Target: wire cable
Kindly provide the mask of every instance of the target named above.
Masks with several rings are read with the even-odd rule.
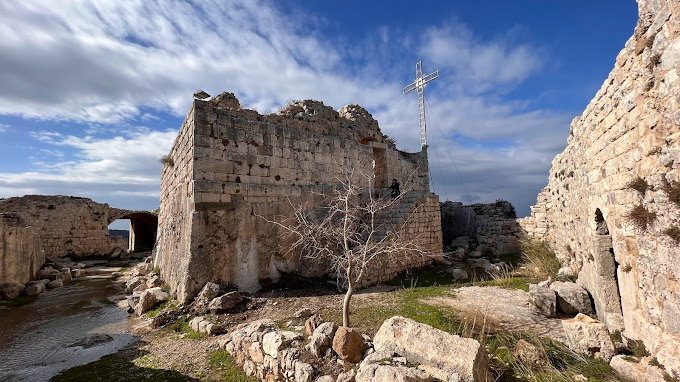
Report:
[[[470,204],[473,204],[469,193],[461,176],[452,154],[451,150],[449,148],[445,137],[440,127],[439,126],[438,121],[430,104],[428,99],[425,98],[427,104],[435,121],[436,126],[439,131],[445,146],[445,147],[449,153],[451,159],[459,179],[463,187],[467,197]]]

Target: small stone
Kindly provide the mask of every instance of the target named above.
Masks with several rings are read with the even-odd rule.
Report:
[[[207,282],[202,289],[194,301],[194,306],[193,307],[195,311],[201,311],[205,310],[213,299],[217,297],[220,293],[220,287],[218,284],[211,282]]]
[[[355,382],[356,372],[353,368],[351,370],[341,373],[338,376],[336,382]]]
[[[334,322],[325,322],[318,326],[311,337],[309,344],[305,347],[311,353],[317,357],[320,357],[332,343],[335,333],[337,329],[337,324]]]
[[[334,382],[336,381],[332,376],[324,375],[326,376],[322,376],[316,379],[315,382]]]
[[[289,331],[273,331],[275,332],[270,332],[264,335],[263,340],[263,349],[265,353],[273,357],[273,358],[277,358],[278,352],[295,340],[302,339],[302,337],[297,333]]]
[[[362,337],[360,333],[350,328],[344,327],[340,327],[336,331],[332,344],[332,347],[341,360],[353,363],[361,361],[365,350],[365,345]]]
[[[295,364],[295,382],[312,382],[314,375],[314,370],[312,366],[307,363],[302,362],[298,360]]]
[[[22,284],[16,283],[10,283],[0,287],[0,299],[10,300],[19,297],[22,292],[27,288]]]
[[[62,268],[61,273],[62,271],[62,279],[64,282],[68,282],[72,281],[72,274],[70,268]]]
[[[35,296],[39,294],[44,291],[45,287],[45,284],[41,283],[35,283],[37,284],[30,285],[25,288],[24,293],[28,296]]]
[[[158,303],[165,300],[169,298],[169,294],[163,291],[158,287],[148,289],[140,294],[139,301],[134,307],[136,315],[141,315],[150,309]]]
[[[463,280],[467,280],[469,277],[467,271],[463,269],[455,268],[450,271],[454,280],[458,281]]]

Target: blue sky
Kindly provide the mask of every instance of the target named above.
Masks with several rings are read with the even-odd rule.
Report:
[[[634,0],[578,1],[471,1],[390,2],[292,0],[288,1],[115,1],[102,0],[61,2],[28,0],[0,3],[0,191],[0,198],[34,193],[80,195],[121,208],[155,209],[158,205],[160,165],[157,158],[168,152],[197,88],[214,95],[226,90],[235,93],[243,105],[271,113],[290,99],[318,99],[335,108],[357,102],[376,116],[384,133],[397,138],[399,148],[413,151],[419,148],[416,95],[401,98],[401,89],[415,78],[415,62],[423,60],[425,72],[440,71],[440,77],[426,88],[431,170],[434,188],[442,200],[469,201],[456,170],[456,166],[473,202],[490,202],[502,197],[514,203],[520,215],[526,215],[538,192],[547,184],[550,162],[565,146],[571,120],[580,114],[604,81],[637,22],[637,6]]]

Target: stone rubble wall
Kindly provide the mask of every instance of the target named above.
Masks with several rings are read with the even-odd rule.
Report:
[[[310,276],[324,274],[326,264],[312,263],[291,255],[280,242],[278,231],[270,221],[280,221],[282,216],[291,216],[292,206],[303,205],[312,208],[323,205],[319,194],[331,192],[353,170],[354,174],[374,174],[373,162],[385,166],[376,174],[375,187],[387,187],[393,178],[398,179],[404,189],[429,191],[427,152],[405,153],[397,150],[381,133],[375,120],[362,108],[356,105],[346,106],[338,112],[318,101],[301,101],[283,110],[277,115],[261,115],[254,111],[242,109],[233,94],[225,93],[208,101],[195,100],[170,155],[175,167],[165,166],[162,176],[158,242],[155,249],[156,265],[161,268],[163,277],[184,302],[190,301],[207,281],[226,281],[235,283],[245,290],[257,290],[261,279],[277,279],[280,272],[299,272]]]
[[[111,237],[108,233],[108,205],[97,203],[89,199],[67,196],[28,195],[28,196],[4,199],[0,200],[0,211],[14,214],[37,233],[39,237],[46,256],[67,257],[65,256],[79,257],[95,255],[108,255],[116,248],[127,249],[129,240],[119,237]]]
[[[627,337],[643,340],[647,348],[671,374],[680,375],[680,245],[672,236],[672,229],[680,227],[680,205],[672,201],[665,187],[680,180],[680,5],[677,0],[638,0],[640,17],[634,33],[616,59],[615,67],[582,115],[573,120],[566,150],[553,160],[548,185],[539,195],[531,216],[518,221],[530,236],[550,241],[562,263],[578,274],[578,282],[593,295],[598,316],[611,329],[624,328]],[[655,215],[647,229],[635,226],[628,214],[639,205]],[[633,190],[628,184],[639,177],[650,186],[647,190]]]
[[[365,287],[393,279],[406,270],[420,268],[431,264],[435,261],[439,261],[443,258],[442,247],[442,242],[438,196],[434,194],[426,194],[416,202],[416,205],[409,215],[397,224],[400,233],[405,240],[415,240],[423,250],[423,253],[411,253],[401,254],[391,259],[379,259],[368,267],[362,281],[357,287]]]
[[[35,279],[37,273],[45,262],[45,253],[43,250],[39,236],[32,228],[27,226],[21,219],[14,215],[9,213],[4,213],[0,215],[0,285],[6,283],[14,283],[25,284],[30,281]]]

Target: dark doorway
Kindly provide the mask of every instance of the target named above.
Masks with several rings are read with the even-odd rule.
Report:
[[[387,170],[386,151],[387,150],[373,147],[373,162],[374,170],[375,188],[388,188]]]

